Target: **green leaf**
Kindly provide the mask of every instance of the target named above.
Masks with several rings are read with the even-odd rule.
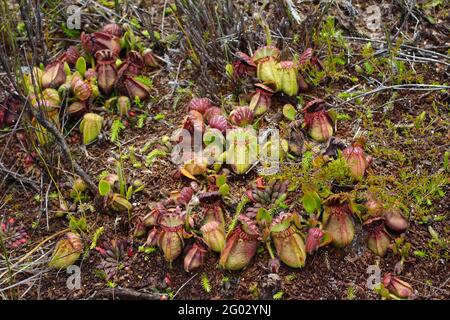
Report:
[[[257,222],[260,224],[270,225],[270,224],[272,221],[272,217],[269,211],[264,208],[260,208],[257,213],[256,218]]]
[[[290,274],[285,277],[286,281],[291,282],[289,281],[293,281],[297,279],[297,275],[293,273],[291,274]]]
[[[150,88],[151,87],[153,83],[151,79],[148,77],[141,75],[134,77],[134,81],[135,80],[145,85]]]
[[[419,115],[417,116],[414,122],[414,126],[417,128],[420,128],[422,125],[424,121],[426,116],[426,112],[424,111]]]
[[[155,247],[148,247],[145,249],[145,253],[148,254],[150,254],[156,252],[157,250],[157,248]]]
[[[110,141],[112,142],[116,142],[118,139],[119,135],[125,128],[125,126],[121,120],[122,119],[115,119],[112,124],[111,126],[110,137]]]
[[[203,273],[201,279],[202,288],[203,288],[206,293],[210,293],[211,291],[211,286],[208,278],[206,274],[207,273]]]
[[[281,300],[284,294],[284,292],[282,291],[280,291],[278,292],[273,295],[273,299],[276,300]]]
[[[303,154],[301,162],[302,168],[302,169],[307,172],[311,170],[312,168],[312,162],[314,158],[314,153],[311,151],[307,151]]]
[[[330,233],[329,232],[325,232],[321,240],[320,247],[325,246],[331,243],[332,241],[332,237]]]
[[[369,61],[365,61],[364,63],[364,67],[367,74],[370,75],[374,72],[374,68],[370,62]]]
[[[70,67],[67,62],[64,62],[64,69],[66,76],[70,76],[71,75],[71,71]]]
[[[333,123],[335,123],[337,119],[337,115],[338,115],[336,111],[334,110],[329,110],[328,113],[330,117],[331,118]]]
[[[171,33],[173,34],[169,34],[162,39],[162,43],[163,42],[167,44],[170,44],[176,41],[177,41],[178,37],[179,36],[175,33]]]
[[[22,34],[25,35],[26,35],[26,26],[24,22],[22,21],[18,23],[16,29],[17,27],[17,31]]]
[[[166,16],[167,15],[168,15],[172,13],[177,11],[177,8],[175,4],[170,4],[165,10],[164,12]]]
[[[423,5],[422,3],[422,8],[425,9],[425,10],[434,8],[440,5],[443,5],[443,0],[432,0],[430,1],[426,1]]]
[[[162,157],[166,156],[166,152],[162,150],[158,149],[153,149],[146,157],[146,165],[148,166],[152,165],[156,157]]]
[[[142,114],[138,116],[138,121],[137,119],[136,127],[140,129],[143,128],[145,121],[147,117],[147,115],[143,114]]]
[[[219,175],[218,177],[217,175],[216,181],[216,185],[219,187],[225,184],[227,180],[226,175]]]
[[[97,245],[98,240],[103,233],[104,232],[104,228],[103,226],[97,229],[96,229],[95,233],[92,239],[91,245],[90,246],[90,250],[93,250]]]
[[[287,119],[291,121],[295,120],[297,112],[295,108],[295,107],[290,104],[287,104],[283,106],[283,114]]]
[[[430,234],[433,239],[438,240],[439,238],[439,234],[430,226],[429,225],[428,230]]]
[[[231,233],[233,231],[237,224],[239,215],[243,210],[246,205],[252,201],[245,195],[243,195],[240,201],[236,207],[236,211],[232,219],[228,225],[227,234],[227,235]]]
[[[86,230],[87,232],[87,225],[86,218],[84,217],[80,217],[78,220],[76,217],[72,216],[70,216],[69,221],[69,226],[71,230],[76,232],[81,231],[85,232]]]
[[[427,253],[423,250],[416,250],[413,252],[414,256],[421,258],[425,258],[427,257]]]
[[[84,57],[79,57],[77,61],[76,62],[76,70],[81,74],[79,75],[84,76],[84,75],[86,71],[86,59],[85,61]]]
[[[363,69],[358,65],[355,65],[355,71],[360,74],[364,73],[363,72]]]
[[[128,50],[134,50],[135,46],[137,41],[132,29],[130,28],[128,28],[128,29],[124,34],[120,40],[121,40],[121,46],[122,48],[126,48]]]
[[[280,232],[288,228],[291,222],[290,219],[286,219],[282,221],[282,222],[275,225],[269,230],[272,232]]]
[[[443,165],[445,171],[450,171],[449,162],[450,152],[448,151],[447,150],[444,154],[444,158]]]
[[[127,200],[130,200],[134,192],[133,187],[131,186],[129,186],[127,190],[126,196]]]
[[[338,65],[341,65],[342,66],[346,64],[346,63],[345,59],[344,59],[340,57],[336,57],[335,59],[335,63]]]
[[[99,3],[104,6],[108,8],[114,8],[115,5],[115,1],[101,0],[99,0]]]
[[[144,108],[143,107],[143,106],[142,102],[138,96],[135,96],[134,101],[135,105],[140,109]]]
[[[344,113],[342,114],[336,114],[335,121],[347,121],[352,120],[352,117],[349,115]]]
[[[313,191],[309,191],[304,194],[304,195],[302,199],[303,206],[306,211],[310,214],[312,214],[315,212],[320,210],[321,206],[321,200],[317,192]]]
[[[98,189],[101,196],[105,196],[111,191],[111,187],[109,183],[108,182],[104,180],[100,180],[99,183]]]
[[[279,207],[285,209],[287,208],[284,203],[284,202],[287,198],[287,194],[285,193],[282,194],[275,200],[274,205],[277,209]]]
[[[232,65],[231,64],[227,64],[225,68],[226,74],[229,78],[232,78],[234,73],[234,70]]]
[[[81,31],[76,29],[69,29],[64,22],[63,24],[62,22],[61,27],[61,28],[63,32],[67,37],[72,38],[78,38],[80,35]]]
[[[104,106],[104,108],[109,110],[109,108],[110,110],[113,104],[114,106],[117,100],[117,97],[112,97],[105,101]]]
[[[223,196],[225,196],[229,194],[230,190],[230,189],[229,185],[225,183],[226,184],[222,184],[219,188],[219,193]]]
[[[132,17],[130,20],[131,25],[135,28],[137,29],[141,29],[142,28],[140,24],[138,19],[136,17]]]
[[[364,205],[356,203],[352,201],[350,203],[350,208],[353,214],[354,213],[360,220],[362,219],[362,215],[366,213],[367,212],[367,208]]]

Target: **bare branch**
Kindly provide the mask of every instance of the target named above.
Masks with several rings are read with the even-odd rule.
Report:
[[[10,170],[0,161],[0,170],[8,175],[6,177],[10,176],[12,178],[24,184],[26,184],[32,187],[35,191],[39,191],[40,189],[36,182],[24,176]]]

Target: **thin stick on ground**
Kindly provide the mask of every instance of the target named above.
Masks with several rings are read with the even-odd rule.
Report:
[[[24,176],[10,170],[0,161],[0,171],[6,173],[6,178],[9,176],[15,180],[16,180],[24,184],[26,184],[30,186],[36,191],[38,192],[40,189],[36,182]]]
[[[66,232],[70,231],[70,228],[66,228],[57,232],[46,238],[39,243],[26,254],[22,257],[16,262],[12,265],[11,264],[11,268],[15,267],[25,260],[29,257],[36,251],[45,243],[50,240]],[[5,272],[0,275],[0,279],[4,277],[5,276],[7,272]]]
[[[367,92],[349,98],[345,101],[337,106],[338,108],[344,104],[354,100],[386,90],[400,90],[423,91],[428,91],[445,90],[449,90],[450,86],[441,85],[421,84],[402,84],[404,85],[381,86],[377,88]]]

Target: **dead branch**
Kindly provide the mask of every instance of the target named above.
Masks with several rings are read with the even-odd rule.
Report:
[[[0,161],[0,171],[6,173],[6,179],[8,176],[11,177],[13,179],[18,181],[24,184],[26,184],[32,187],[35,191],[39,191],[40,189],[36,182],[24,176],[10,170]]]
[[[107,288],[97,292],[88,299],[92,300],[96,300],[100,298],[112,299],[133,300],[160,300],[167,295],[156,293],[150,293],[142,292],[127,288]]]
[[[382,91],[389,90],[398,90],[421,91],[428,91],[449,90],[450,86],[441,85],[423,84],[401,84],[403,85],[398,85],[386,86],[382,85],[377,88],[361,94],[353,96],[337,106],[338,107],[342,106],[342,105],[354,100],[365,97],[369,95],[375,94]]]

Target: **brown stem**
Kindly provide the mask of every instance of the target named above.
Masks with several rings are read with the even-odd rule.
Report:
[[[9,176],[14,179],[20,182],[28,185],[32,187],[35,191],[39,191],[40,189],[36,182],[24,176],[10,170],[0,161],[0,171],[4,172],[6,173],[6,177]]]
[[[127,288],[106,288],[96,293],[91,299],[96,299],[101,297],[105,298],[116,299],[116,298],[124,300],[161,300],[161,298],[165,296],[163,294],[151,293],[142,292]]]

